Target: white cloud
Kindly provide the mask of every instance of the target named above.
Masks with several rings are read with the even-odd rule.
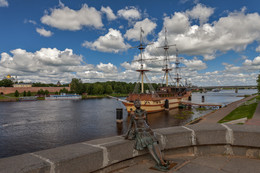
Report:
[[[25,19],[24,22],[25,23],[30,23],[34,25],[38,24],[37,23],[37,22],[33,20],[29,20]]]
[[[255,57],[253,60],[246,59],[243,64],[244,65],[244,69],[245,68],[248,70],[260,70],[260,56]]]
[[[223,63],[223,64],[225,67],[225,72],[231,72],[232,73],[239,72],[243,69],[242,68],[238,66],[234,66],[233,64]]]
[[[125,35],[123,36],[125,37],[129,40],[135,40],[135,41],[140,39],[140,27],[141,29],[141,26],[144,31],[143,36],[145,37],[149,34],[156,28],[157,24],[153,22],[147,18],[142,21],[136,22],[133,28],[128,30],[127,31]]]
[[[51,9],[51,14],[46,14],[41,18],[41,22],[44,24],[63,30],[70,30],[72,31],[81,30],[83,26],[92,27],[99,29],[103,27],[102,19],[101,17],[101,13],[94,8],[95,7],[90,7],[89,8],[87,4],[84,4],[80,10],[74,10],[67,7],[62,4],[59,8]]]
[[[185,59],[183,62],[187,67],[188,69],[193,70],[202,70],[207,68],[207,65],[203,62],[202,61],[195,58],[196,59],[189,60]]]
[[[195,19],[199,19],[201,25],[202,24],[203,24],[208,21],[209,17],[214,13],[214,8],[208,7],[204,6],[206,5],[201,4],[197,4],[192,10],[187,10],[186,13],[190,18]]]
[[[164,17],[164,27],[166,27],[168,31],[167,34],[169,44],[177,44],[178,49],[181,54],[193,55],[203,55],[205,60],[212,60],[216,58],[217,52],[225,52],[230,50],[237,51],[241,51],[246,49],[247,45],[259,40],[260,40],[260,17],[258,13],[250,13],[246,14],[245,10],[234,12],[228,14],[227,16],[219,18],[220,19],[211,23],[206,23],[199,26],[197,25],[191,25],[191,22],[185,13],[186,12],[176,12],[170,17]],[[164,28],[159,34],[159,39],[153,44],[158,45],[163,45],[164,41]],[[155,55],[157,51],[153,50],[149,50],[150,55]],[[176,50],[172,49],[168,49],[170,54],[174,54]]]
[[[1,54],[0,69],[0,74],[7,74],[9,73],[15,76],[18,75],[19,79],[25,81],[25,80],[45,82],[55,82],[55,83],[59,80],[69,82],[72,77],[77,77],[72,73],[79,72],[84,72],[87,70],[94,69],[93,65],[86,64],[82,65],[83,61],[81,56],[74,54],[71,49],[66,49],[62,51],[55,48],[43,48],[38,51],[34,52],[28,52],[22,49],[16,49],[11,51],[11,55],[5,52]]]
[[[36,28],[36,31],[41,35],[45,37],[49,37],[53,35],[54,34],[50,31],[46,30],[43,28]]]
[[[83,46],[87,48],[91,48],[92,50],[96,50],[104,52],[112,52],[117,53],[121,51],[125,51],[126,49],[130,47],[127,43],[124,43],[124,40],[120,31],[110,28],[108,33],[106,35],[102,36],[99,37],[96,41],[92,42],[85,41],[82,45]]]
[[[117,12],[117,14],[118,16],[123,18],[127,20],[136,20],[141,18],[141,15],[137,8],[133,7],[125,7],[125,9],[122,9]]]
[[[0,7],[8,7],[8,5],[9,5],[7,0],[0,0]]]
[[[188,31],[189,27],[190,27],[190,23],[188,18],[184,13],[176,12],[170,17],[165,17],[164,20],[164,27],[166,27],[169,34],[182,34]]]
[[[117,67],[114,65],[110,63],[106,64],[101,63],[97,65],[97,69],[106,73],[116,73],[117,71]]]
[[[255,50],[256,52],[260,52],[260,44]]]
[[[114,20],[117,18],[113,12],[113,11],[109,6],[107,7],[103,7],[102,5],[101,12],[102,12],[106,14],[107,18],[109,21]]]

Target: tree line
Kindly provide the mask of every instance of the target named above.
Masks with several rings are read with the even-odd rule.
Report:
[[[133,92],[135,87],[136,83],[131,83],[112,81],[103,82],[89,83],[84,83],[80,80],[82,79],[73,78],[70,84],[70,88],[71,92],[79,94],[87,93],[89,95],[94,95],[113,94],[127,94]],[[153,83],[151,84],[156,91],[160,84]],[[149,90],[149,87],[146,83],[144,86],[144,90]]]
[[[68,87],[69,85],[70,84],[56,85],[58,84],[49,83],[45,84],[47,83],[35,82],[37,83],[32,83],[32,87]],[[12,80],[8,79],[2,79],[4,80],[0,80],[0,87],[12,87],[14,83]],[[24,82],[18,82],[22,84]]]

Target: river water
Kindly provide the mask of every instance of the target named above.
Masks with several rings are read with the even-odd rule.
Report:
[[[79,142],[105,137],[124,134],[127,129],[127,125],[129,118],[125,109],[123,113],[124,118],[122,124],[116,124],[116,108],[124,108],[123,104],[117,100],[106,98],[98,99],[81,100],[45,101],[23,102],[0,102],[0,158],[31,152]],[[194,108],[190,109],[174,109],[168,112],[149,114],[148,119],[151,128],[157,128],[183,125],[192,120],[198,117],[209,113],[211,110],[202,111]],[[239,90],[237,95],[234,90],[224,90],[219,92],[195,93],[192,94],[192,102],[201,102],[201,96],[205,95],[205,102],[214,103],[227,104],[243,98],[244,97],[236,97],[242,95],[256,93],[256,90]]]

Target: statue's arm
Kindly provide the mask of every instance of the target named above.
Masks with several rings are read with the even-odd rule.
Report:
[[[145,120],[148,126],[149,126],[147,113],[148,112],[144,111]]]
[[[129,139],[129,136],[131,131],[133,127],[134,122],[133,117],[134,119],[133,114],[129,115],[131,116],[130,119],[130,121],[127,132],[126,131],[125,139]]]

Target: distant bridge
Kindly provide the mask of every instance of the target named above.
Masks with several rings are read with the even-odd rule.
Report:
[[[225,89],[230,88],[235,89],[238,88],[236,89],[242,88],[246,88],[250,89],[257,88],[257,86],[255,85],[250,85],[238,86],[234,86],[230,85],[232,86],[206,86],[192,87],[192,89],[213,89],[218,88],[218,89],[222,88]]]

